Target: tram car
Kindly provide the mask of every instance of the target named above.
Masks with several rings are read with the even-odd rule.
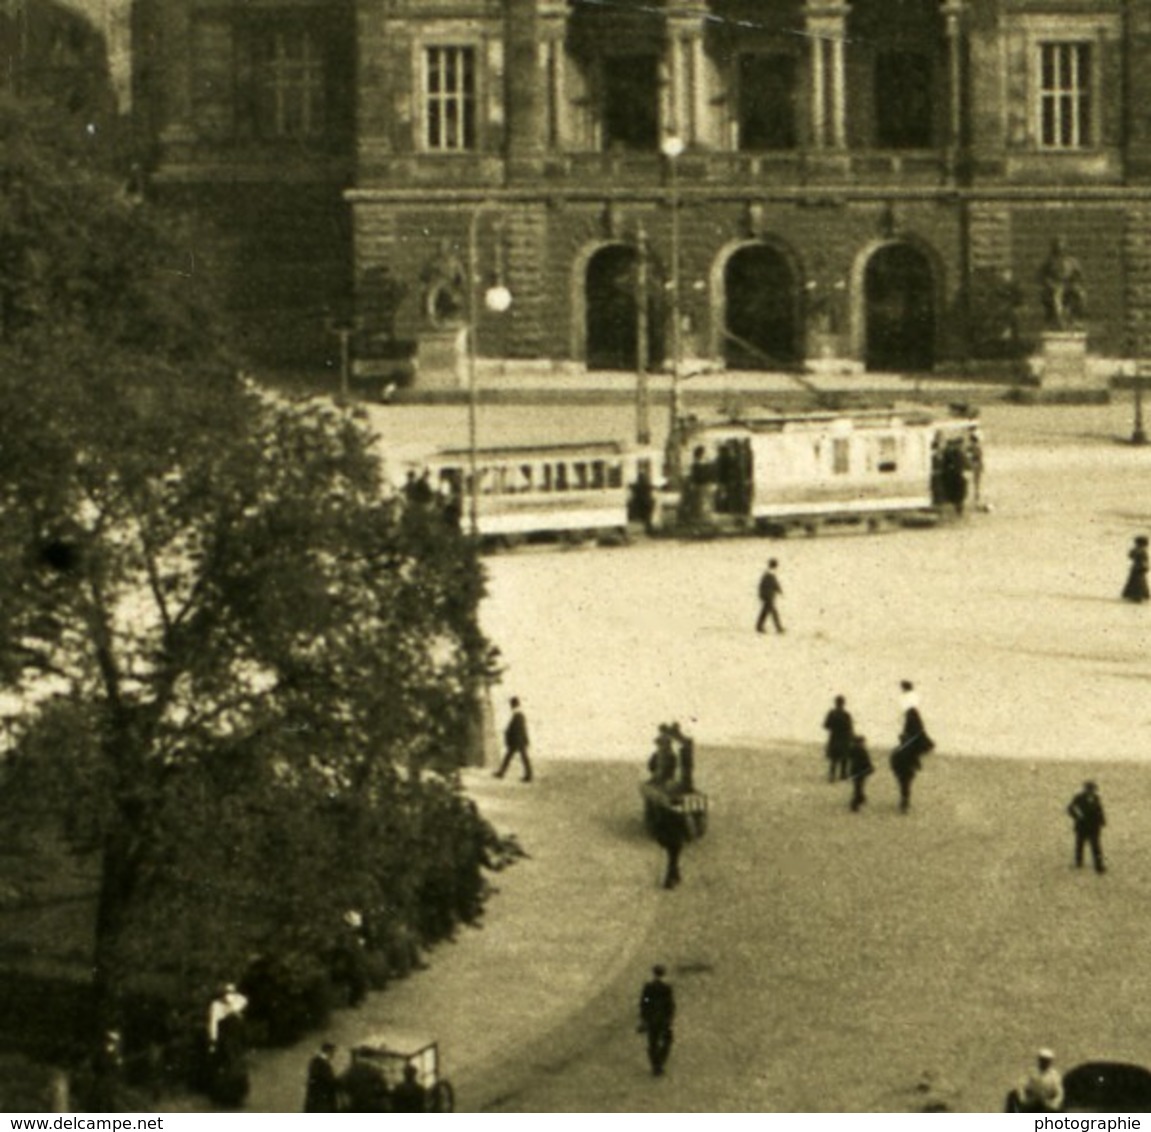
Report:
[[[659,450],[612,441],[482,448],[473,453],[477,487],[475,498],[477,534],[487,546],[513,546],[530,541],[626,541],[628,524],[639,500],[642,511],[645,498],[655,508],[654,478],[660,473],[662,459]],[[465,529],[471,519],[473,454],[469,449],[451,449],[433,453],[420,461],[420,471],[432,491],[458,511]]]
[[[981,459],[979,421],[967,415],[940,417],[919,409],[886,409],[841,413],[829,412],[781,413],[740,420],[705,421],[693,418],[681,424],[677,456],[682,473],[680,490],[663,503],[664,528],[729,527],[784,534],[790,527],[813,531],[823,524],[863,524],[875,530],[887,519],[910,525],[933,523],[949,500],[961,509],[968,468]]]

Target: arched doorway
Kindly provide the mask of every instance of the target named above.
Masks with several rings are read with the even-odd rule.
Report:
[[[920,371],[930,369],[934,363],[936,328],[935,297],[935,279],[930,261],[921,250],[904,241],[881,246],[867,262],[863,280],[865,316],[865,364],[869,371]]]
[[[738,248],[728,259],[724,267],[724,288],[725,302],[722,352],[728,368],[754,370],[792,368],[800,361],[802,353],[799,342],[798,295],[795,274],[789,261],[781,251],[767,244],[757,243]]]
[[[586,364],[588,369],[634,370],[637,365],[639,290],[642,284],[637,248],[623,244],[611,244],[597,250],[588,261],[585,278],[586,342]],[[648,365],[655,368],[663,359],[663,338],[657,298],[659,294],[659,275],[650,259],[647,264],[648,324]]]

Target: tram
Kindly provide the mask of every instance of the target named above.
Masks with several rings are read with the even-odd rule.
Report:
[[[933,523],[947,500],[962,503],[952,492],[949,471],[963,481],[967,470],[982,460],[978,419],[965,415],[941,417],[920,409],[881,409],[841,413],[829,412],[781,413],[740,420],[687,420],[681,424],[675,456],[682,471],[680,490],[664,500],[661,518],[666,529],[689,530],[700,526],[783,533],[794,526],[812,531],[824,524],[863,524],[874,530],[887,518],[909,525]]]
[[[473,454],[469,449],[440,450],[417,462],[432,491],[453,504],[466,528],[474,498],[477,533],[487,545],[512,546],[528,541],[561,540],[572,542],[625,540],[636,498],[648,498],[655,507],[654,481],[663,460],[657,449],[611,441],[483,448],[474,453],[476,489],[473,497],[472,478]]]

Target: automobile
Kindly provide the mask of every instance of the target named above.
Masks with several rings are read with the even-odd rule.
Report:
[[[357,1056],[365,1059],[379,1070],[390,1093],[403,1081],[405,1066],[412,1065],[416,1071],[416,1080],[426,1091],[426,1111],[436,1113],[449,1113],[454,1111],[455,1094],[451,1083],[441,1075],[438,1043],[425,1037],[388,1032],[373,1034],[356,1044],[354,1050]]]

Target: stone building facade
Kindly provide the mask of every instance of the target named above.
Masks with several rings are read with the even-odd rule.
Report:
[[[208,204],[230,235],[223,259],[258,346],[286,358],[305,359],[335,319],[354,318],[365,342],[378,335],[418,336],[438,322],[426,296],[445,261],[474,268],[480,286],[498,278],[514,296],[506,313],[476,307],[478,347],[486,357],[564,361],[576,370],[665,364],[673,347],[730,368],[848,367],[906,371],[1025,352],[1043,324],[1038,280],[1055,236],[1078,258],[1087,285],[1091,352],[1116,357],[1151,353],[1151,4],[1144,0],[612,0],[137,0],[135,104],[148,114],[158,190],[189,203]]]

